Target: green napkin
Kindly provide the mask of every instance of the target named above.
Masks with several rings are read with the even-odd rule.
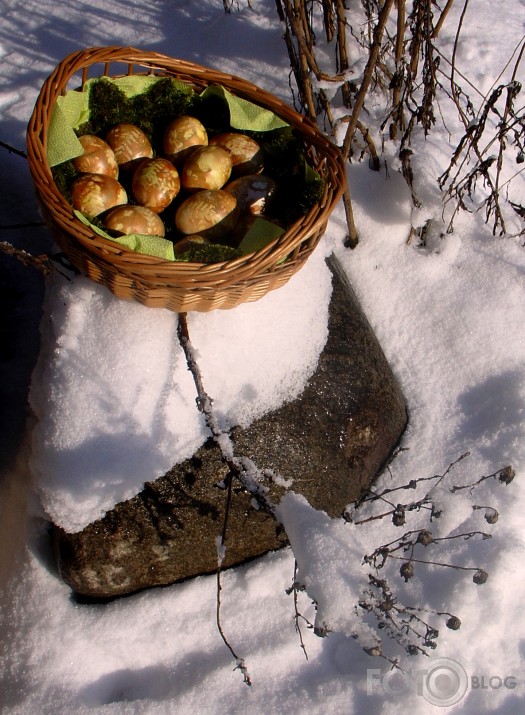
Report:
[[[252,252],[257,251],[265,247],[269,244],[284,232],[283,228],[275,224],[260,217],[257,217],[239,245],[239,249],[244,256]]]

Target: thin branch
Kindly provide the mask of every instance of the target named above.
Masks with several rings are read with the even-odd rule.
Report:
[[[294,570],[293,583],[292,590],[293,588],[294,606],[294,612],[295,628],[298,635],[299,636],[300,646],[304,654],[306,660],[308,660],[308,654],[303,640],[302,635],[301,629],[299,623],[299,619],[302,618],[306,622],[312,627],[305,617],[299,612],[298,601],[298,597],[297,578],[298,567],[297,560],[294,560]]]
[[[45,222],[39,221],[32,221],[30,222],[19,223],[13,224],[6,224],[0,225],[0,230],[9,230],[26,228],[37,227],[44,227],[46,226]]]
[[[243,487],[256,501],[258,508],[273,516],[275,512],[275,507],[267,495],[267,490],[257,478],[270,476],[269,471],[259,471],[247,457],[235,457],[232,442],[228,434],[220,428],[213,410],[213,401],[204,388],[202,377],[190,340],[186,313],[179,313],[178,326],[177,330],[178,338],[185,355],[188,368],[192,374],[197,392],[196,404],[199,411],[203,414],[207,426],[221,453],[222,460],[228,467],[230,471],[240,482]]]
[[[221,621],[221,612],[222,602],[221,598],[222,586],[222,566],[226,539],[226,535],[232,497],[232,486],[233,482],[232,475],[228,475],[227,495],[225,507],[223,525],[218,552],[218,567],[216,579],[216,623],[220,636],[236,662],[236,669],[239,669],[243,675],[243,680],[246,685],[251,686],[252,682],[244,659],[239,657],[226,636]]]
[[[45,276],[51,272],[50,257],[46,254],[38,256],[34,256],[23,250],[17,249],[9,243],[4,241],[0,241],[0,251],[1,251],[15,258],[27,267],[35,268],[42,272]]]
[[[418,563],[427,565],[431,565],[450,568],[458,570],[471,571],[479,572],[481,570],[478,566],[470,567],[455,564],[451,564],[446,562],[442,562],[430,561],[422,559],[416,559],[411,557],[409,560],[412,563]],[[389,559],[390,558],[407,562],[406,557],[393,555],[389,555]]]
[[[25,159],[27,159],[27,153],[23,151],[17,149],[6,143],[2,141],[0,141],[0,147],[4,148],[5,149],[10,153],[12,153]]]

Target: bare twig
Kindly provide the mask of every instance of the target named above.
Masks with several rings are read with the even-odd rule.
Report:
[[[474,488],[483,482],[489,479],[498,479],[503,484],[507,485],[511,483],[515,476],[515,470],[509,465],[489,475],[480,477],[476,482],[469,484],[457,486],[457,485],[450,487],[450,491],[453,493],[458,491],[467,489],[472,492]]]
[[[227,637],[222,626],[221,617],[221,611],[222,601],[221,597],[222,587],[222,566],[226,544],[226,535],[232,496],[232,474],[227,476],[227,495],[224,513],[223,526],[222,532],[218,546],[218,566],[216,578],[216,623],[220,636],[236,662],[236,669],[240,670],[243,676],[244,683],[249,686],[252,684],[250,676],[244,659],[238,656]]]
[[[45,275],[48,275],[52,269],[49,256],[45,254],[44,255],[34,256],[23,250],[15,248],[12,244],[4,241],[0,241],[0,251],[5,253],[14,257],[27,267],[36,268]]]
[[[0,141],[0,147],[5,149],[10,153],[12,153],[23,158],[27,159],[27,153],[21,150],[17,149],[6,143],[2,141]]]
[[[302,636],[301,628],[299,623],[300,619],[304,620],[309,628],[314,628],[314,626],[300,613],[298,603],[298,593],[299,589],[297,585],[297,581],[298,565],[296,560],[294,560],[294,568],[293,583],[291,589],[286,591],[288,593],[293,591],[294,605],[294,614],[295,628],[299,638],[301,648],[304,654],[306,660],[308,660],[308,654]]]
[[[197,392],[196,404],[199,411],[203,414],[207,426],[220,450],[222,459],[234,477],[238,479],[243,487],[256,501],[258,508],[273,516],[275,511],[275,507],[267,495],[267,488],[261,483],[263,478],[271,476],[269,470],[259,471],[248,457],[235,457],[232,442],[228,433],[220,428],[213,410],[213,402],[204,387],[202,377],[190,340],[186,313],[179,313],[178,330],[177,328],[178,338],[185,355],[188,368],[192,374]]]

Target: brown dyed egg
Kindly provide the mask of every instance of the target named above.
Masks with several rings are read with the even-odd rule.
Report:
[[[236,199],[241,212],[249,212],[256,215],[264,213],[266,208],[267,203],[274,193],[277,187],[276,182],[270,177],[260,174],[253,174],[240,177],[228,183],[223,189],[232,194]]]
[[[182,187],[188,190],[213,189],[221,189],[228,180],[231,174],[232,164],[229,152],[224,148],[217,146],[204,146],[194,150],[183,166],[181,176]]]
[[[181,184],[178,172],[171,162],[163,158],[156,158],[142,161],[134,172],[132,180],[132,192],[137,203],[150,209],[156,213],[161,213],[173,200],[179,192]]]
[[[76,170],[80,173],[91,173],[108,175],[117,180],[119,173],[119,167],[114,153],[110,146],[102,139],[94,135],[81,135],[79,140],[83,148],[84,153],[80,156],[73,159],[73,164]]]
[[[209,144],[207,132],[203,124],[196,118],[188,115],[184,115],[170,122],[166,128],[163,138],[163,149],[164,155],[174,163],[179,166],[186,160],[195,148]]]
[[[129,169],[140,158],[153,158],[153,150],[150,141],[144,132],[138,127],[134,125],[126,123],[121,123],[111,128],[107,133],[105,137],[106,141],[112,149],[120,166],[125,169]]]
[[[239,214],[236,200],[231,193],[221,190],[202,190],[185,199],[178,209],[175,215],[175,223],[178,230],[185,235],[198,234],[213,241],[221,238],[232,231],[236,223]]]
[[[185,237],[174,243],[173,249],[175,256],[179,256],[191,249],[197,247],[205,245],[209,245],[211,242],[210,240],[202,236],[197,234],[193,234]]]
[[[90,219],[115,206],[127,203],[128,198],[125,190],[117,180],[107,175],[90,173],[86,173],[79,176],[74,182],[72,186],[72,202],[73,208],[79,211]]]
[[[140,234],[152,235],[164,237],[165,233],[165,227],[163,222],[158,215],[146,207],[135,205],[124,205],[112,208],[104,218],[105,226],[111,231],[119,235]]]
[[[227,132],[216,136],[211,139],[209,145],[217,145],[226,149],[230,154],[233,166],[232,171],[232,176],[236,177],[260,172],[263,168],[263,151],[259,144],[249,136],[239,133]]]

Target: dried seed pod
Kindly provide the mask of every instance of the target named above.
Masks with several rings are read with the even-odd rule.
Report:
[[[446,622],[447,629],[448,628],[452,630],[459,630],[461,623],[460,619],[456,616],[450,616]]]
[[[441,517],[443,513],[443,509],[440,505],[432,504],[431,511],[431,520],[433,519],[437,519]]]
[[[434,540],[431,532],[427,530],[421,530],[418,535],[416,541],[418,543],[420,543],[426,546],[434,542]]]
[[[473,577],[473,581],[476,585],[480,585],[484,584],[487,580],[488,578],[488,574],[485,570],[481,569],[478,569],[474,575]]]
[[[437,639],[439,636],[439,630],[435,628],[428,626],[427,627],[426,639],[430,641],[433,640]]]
[[[499,472],[498,478],[500,482],[506,484],[510,484],[513,480],[515,476],[515,472],[512,466],[507,466]]]
[[[403,526],[406,522],[405,509],[400,505],[398,505],[393,513],[392,517],[392,521],[394,525],[398,527]]]
[[[435,641],[426,639],[425,641],[424,639],[423,645],[428,648],[433,649],[437,648],[437,644]]]
[[[407,583],[414,575],[414,570],[413,563],[409,561],[402,563],[400,570],[400,574],[404,579]]]

